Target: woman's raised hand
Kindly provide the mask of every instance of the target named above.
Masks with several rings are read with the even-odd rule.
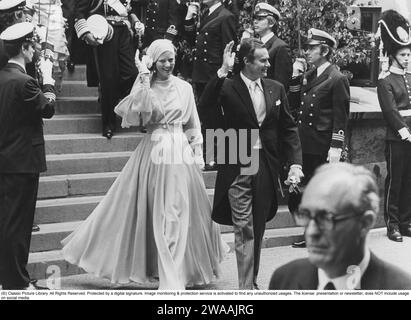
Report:
[[[144,64],[142,60],[140,60],[139,55],[140,53],[138,49],[136,50],[135,59],[135,64],[140,74],[149,74],[150,72],[147,66],[145,62]]]

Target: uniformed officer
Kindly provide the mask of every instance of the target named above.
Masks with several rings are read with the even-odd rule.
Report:
[[[303,168],[305,176],[303,183],[306,184],[312,176],[316,168],[327,161],[331,163],[340,161],[345,139],[345,135],[349,113],[350,93],[349,80],[329,61],[333,51],[337,46],[336,40],[330,35],[324,31],[310,28],[306,44],[307,50],[306,54],[308,63],[314,67],[305,73],[304,63],[299,59],[293,64],[293,78],[290,83],[290,89],[289,100],[291,109],[297,116],[297,123],[302,146],[303,158]],[[291,212],[297,211],[301,198],[301,194],[290,193],[289,208]],[[294,246],[299,247],[298,242]],[[302,247],[306,243],[300,243]]]
[[[287,93],[292,74],[292,63],[291,54],[289,46],[274,33],[279,20],[282,17],[277,9],[267,3],[258,3],[255,7],[253,21],[254,30],[255,34],[259,36],[261,40],[265,45],[268,50],[270,58],[270,66],[267,73],[267,78],[276,80],[283,84]]]
[[[188,9],[185,21],[185,34],[188,41],[195,45],[192,80],[195,85],[197,98],[200,99],[202,93],[208,81],[214,77],[221,64],[225,46],[234,39],[235,43],[237,39],[236,30],[236,16],[223,6],[220,0],[203,0],[202,4],[208,7],[201,17],[199,15],[199,3],[191,2]]]
[[[146,11],[145,30],[143,47],[147,47],[155,40],[165,38],[174,41],[183,22],[180,18],[180,8],[177,0],[149,0]]]
[[[411,31],[409,23],[404,17],[394,10],[388,10],[383,13],[380,22],[380,32],[382,41],[381,54],[384,61],[383,53],[388,58],[389,66],[384,66],[377,87],[379,102],[387,125],[386,142],[386,148],[387,176],[385,186],[385,193],[384,216],[387,227],[387,235],[390,240],[401,242],[403,236],[411,236],[411,132],[411,75],[407,70],[411,57]]]
[[[26,73],[26,64],[32,61],[34,53],[33,31],[34,27],[30,22],[16,23],[5,30],[0,36],[4,43],[4,48],[10,58],[6,66],[0,70],[0,215],[0,279],[3,289],[33,289],[29,275],[26,269],[29,252],[32,227],[37,197],[39,178],[39,173],[46,171],[46,163],[43,130],[43,118],[51,118],[54,114],[54,104],[55,100],[54,83],[52,76],[52,63],[49,59],[40,58],[39,67],[43,80],[42,90],[37,81]]]
[[[26,4],[25,0],[0,0],[0,33],[4,31],[8,27],[18,22],[24,22],[25,18],[24,11]],[[2,40],[0,40],[0,69],[4,67],[7,63],[8,57],[5,53]]]
[[[103,135],[109,139],[112,137],[116,128],[116,117],[113,109],[120,99],[128,93],[137,75],[137,71],[134,62],[134,56],[131,39],[133,30],[138,33],[144,32],[142,24],[135,14],[129,14],[130,6],[130,0],[113,0],[107,1],[91,0],[77,0],[76,7],[75,27],[78,37],[86,42],[93,49],[90,55],[93,59],[87,63],[87,78],[89,86],[95,86],[100,85],[101,93],[100,99],[102,114],[102,125]],[[87,23],[87,19],[92,15],[96,14],[104,17],[108,23],[108,31],[104,39],[96,39]]]

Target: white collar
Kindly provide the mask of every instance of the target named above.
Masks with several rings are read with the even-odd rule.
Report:
[[[243,73],[244,72],[240,72],[240,76],[246,85],[249,89],[252,82],[258,83],[257,84],[263,92],[263,88],[261,82],[261,78],[256,79],[258,80],[253,81],[246,77]]]
[[[392,66],[389,69],[390,73],[396,74],[399,75],[404,75],[408,73],[411,73],[411,71],[410,71],[406,69],[399,68]]]
[[[365,254],[361,262],[358,266],[351,266],[347,268],[347,274],[333,279],[330,279],[327,275],[322,269],[318,268],[318,290],[323,290],[326,285],[330,282],[332,282],[337,290],[346,290],[361,289],[361,280],[369,264],[371,255],[368,247],[365,251]],[[359,267],[360,274],[358,274],[358,269]],[[354,268],[350,270],[350,267]]]
[[[26,69],[24,65],[17,61],[11,58],[11,59],[8,60],[8,63],[16,64],[19,65],[26,73]]]
[[[319,77],[331,64],[331,63],[327,61],[328,62],[323,63],[321,66],[317,67],[317,77]]]
[[[207,15],[211,15],[216,9],[222,5],[220,1],[216,3],[209,8],[209,14]]]
[[[265,45],[274,35],[274,34],[272,31],[270,32],[264,36],[262,38],[261,36],[261,40]]]

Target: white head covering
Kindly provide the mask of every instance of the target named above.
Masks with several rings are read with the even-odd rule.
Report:
[[[169,51],[175,54],[175,50],[174,46],[170,40],[166,39],[159,39],[154,41],[153,41],[147,50],[146,54],[151,58],[153,62],[156,62],[163,53]]]

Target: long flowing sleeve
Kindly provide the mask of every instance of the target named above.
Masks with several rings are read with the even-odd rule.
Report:
[[[123,128],[127,128],[131,126],[145,126],[150,121],[154,107],[159,104],[150,87],[150,80],[148,75],[142,74],[139,74],[133,86],[130,94],[121,101],[119,103],[114,109],[115,113],[122,117],[122,121],[121,125]]]
[[[194,95],[192,87],[188,83],[189,92],[188,103],[189,117],[187,122],[184,126],[184,131],[192,149],[194,153],[196,163],[198,163],[201,168],[204,167],[203,152],[203,137],[201,133],[201,126],[197,110],[195,103]]]

